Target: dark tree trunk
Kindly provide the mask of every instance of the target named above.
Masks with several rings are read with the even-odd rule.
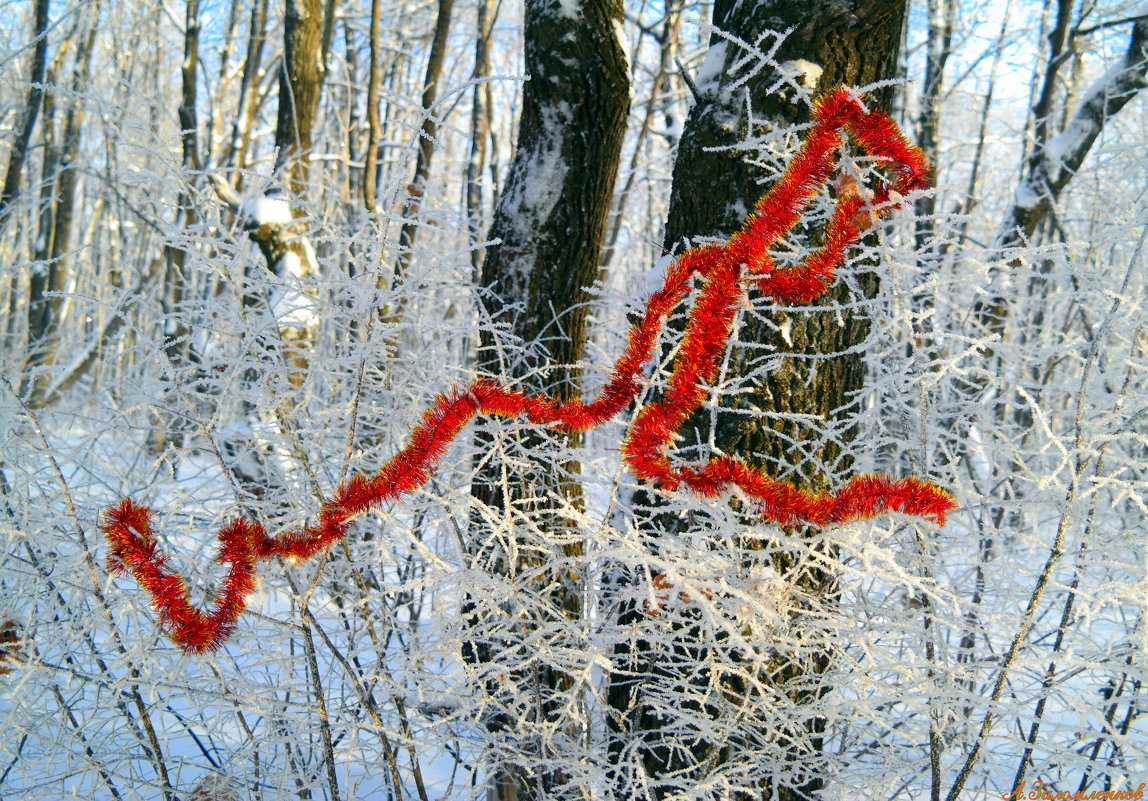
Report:
[[[284,21],[284,46],[279,78],[278,116],[275,137],[277,152],[275,171],[288,184],[288,197],[264,198],[272,201],[246,208],[240,204],[237,193],[219,177],[215,179],[217,190],[240,215],[251,239],[259,248],[269,271],[280,276],[289,272],[299,279],[314,277],[318,269],[301,202],[309,186],[309,163],[313,147],[313,131],[323,86],[324,66],[322,55],[323,0],[287,0]],[[258,410],[249,398],[255,397],[268,365],[285,365],[289,385],[298,387],[308,367],[317,314],[313,306],[308,312],[280,322],[276,336],[259,338],[255,344],[261,364],[245,369],[240,415],[248,421],[258,418]],[[253,498],[283,497],[284,483],[266,448],[238,426],[221,436],[221,449],[236,480]],[[241,302],[247,311],[260,310],[270,299],[254,289],[263,282],[249,271]],[[254,43],[263,21],[257,8],[252,17],[251,38]],[[258,63],[248,61],[248,66],[254,70]]]
[[[524,86],[516,154],[488,236],[502,241],[488,252],[481,271],[481,303],[490,323],[505,325],[514,342],[496,342],[493,324],[482,327],[478,366],[487,373],[522,386],[566,399],[579,395],[580,363],[585,353],[590,296],[586,290],[597,277],[629,104],[627,63],[613,27],[623,18],[620,0],[585,0],[571,17],[557,0],[527,0],[525,21],[526,71],[533,77]],[[504,437],[501,447],[529,456],[530,468],[522,471],[489,461],[473,484],[473,495],[502,519],[513,518],[518,541],[508,550],[477,517],[472,532],[472,558],[502,575],[516,576],[531,570],[529,581],[545,602],[532,608],[527,628],[558,630],[581,615],[578,559],[584,549],[573,524],[562,516],[562,504],[580,504],[577,465],[546,458],[547,444],[534,435],[515,443]],[[546,664],[511,679],[528,687],[537,707],[525,718],[542,724],[536,732],[514,731],[521,716],[503,687],[488,685],[499,707],[485,722],[506,739],[507,749],[522,749],[537,771],[494,762],[492,774],[499,799],[556,798],[576,791],[562,774],[547,768],[545,738],[571,681],[560,665]],[[522,649],[520,630],[502,640],[500,631],[485,628],[497,614],[497,599],[471,598],[467,615],[476,635],[464,656],[474,665],[485,665],[514,638]],[[479,450],[496,450],[489,437]]]
[[[275,141],[278,151],[276,171],[286,171],[293,197],[291,201],[291,215],[297,219],[302,213],[298,202],[306,190],[309,173],[309,162],[313,145],[313,130],[321,97],[324,75],[321,46],[321,36],[323,29],[323,0],[287,0],[284,27],[284,52],[279,84],[278,114]],[[271,271],[278,274],[282,269],[281,262],[285,254],[294,253],[297,257],[302,275],[311,275],[315,267],[309,245],[304,238],[306,231],[297,224],[255,222],[250,236],[259,246]]]
[[[199,0],[188,0],[185,10],[184,58],[181,70],[181,101],[178,109],[185,180],[193,184],[197,182],[202,166],[198,140],[197,82],[200,23]],[[166,247],[167,269],[162,296],[166,321],[166,351],[173,364],[182,365],[191,356],[189,330],[181,309],[188,280],[184,270],[186,253],[182,247],[171,245]],[[177,227],[191,228],[197,223],[197,217],[194,200],[188,191],[180,193]]]
[[[483,255],[482,251],[478,246],[483,233],[483,194],[482,177],[487,161],[487,149],[493,111],[489,81],[474,84],[472,91],[471,139],[466,174],[466,204],[471,252],[471,261],[475,284],[479,282]],[[490,75],[490,40],[496,6],[494,0],[478,0],[476,17],[475,64],[472,78],[478,82]]]
[[[183,162],[185,168],[198,170],[202,168],[198,144],[197,100],[197,73],[200,25],[199,12],[199,0],[188,0],[185,11],[184,59],[181,66],[181,101],[178,111],[178,115],[181,131]]]
[[[50,95],[45,100],[45,149],[41,198],[40,231],[36,252],[36,262],[29,286],[28,321],[29,352],[26,358],[24,390],[30,393],[30,404],[37,407],[45,401],[49,373],[44,369],[54,364],[59,347],[59,336],[62,323],[62,295],[67,282],[68,258],[80,175],[77,165],[85,114],[83,94],[89,82],[92,52],[98,27],[100,10],[97,3],[91,10],[90,25],[75,57],[71,84],[72,100],[64,119],[62,141],[57,141],[55,105]]]
[[[197,214],[192,189],[199,181],[203,169],[199,147],[197,95],[200,23],[199,0],[187,0],[185,8],[185,28],[183,58],[181,69],[181,95],[177,115],[181,132],[183,179],[189,187],[181,191],[177,203],[177,213],[174,225],[177,229],[190,230],[197,224]],[[165,265],[164,278],[159,294],[163,310],[163,336],[170,369],[184,368],[196,360],[191,344],[190,329],[184,307],[185,294],[190,283],[185,270],[187,250],[192,245],[169,243],[164,246]],[[151,451],[158,455],[169,442],[179,445],[183,442],[184,421],[172,420],[172,426],[154,425],[149,440]]]
[[[309,178],[308,162],[313,144],[312,134],[321,95],[324,72],[321,56],[321,38],[323,15],[323,0],[286,0],[283,65],[280,73],[278,114],[275,141],[279,149],[277,168],[289,168],[293,192],[300,195]]]
[[[813,304],[825,311],[793,312],[777,309],[744,316],[738,338],[750,344],[731,353],[727,373],[732,379],[769,367],[741,386],[714,422],[714,444],[724,453],[736,454],[806,488],[820,490],[836,485],[852,466],[847,447],[856,432],[847,424],[866,374],[860,353],[846,353],[869,335],[869,319],[843,306],[857,294],[840,283]],[[672,721],[652,710],[644,683],[702,686],[711,681],[707,660],[738,659],[737,652],[724,646],[658,649],[641,639],[615,648],[615,672],[608,691],[616,795],[623,798],[634,791],[632,770],[643,769],[658,799],[684,784],[699,781],[716,768],[752,758],[739,753],[749,743],[770,740],[786,754],[785,775],[761,777],[757,790],[734,793],[737,798],[815,798],[823,785],[818,766],[825,720],[809,715],[803,723],[778,724],[771,718],[766,697],[752,697],[736,682],[724,681],[725,695],[714,707],[682,704],[684,716],[712,718],[737,714],[740,704],[767,706],[740,724],[745,734],[720,742],[672,734]],[[681,139],[675,166],[664,248],[681,251],[684,240],[700,236],[729,237],[768,187],[768,172],[731,146],[765,130],[749,130],[747,108],[766,130],[807,123],[809,106],[792,100],[795,91],[768,93],[778,74],[768,67],[749,80],[734,64],[745,55],[721,37],[711,38],[709,59],[720,59],[721,74],[701,86]],[[754,3],[716,0],[714,25],[752,45],[771,32],[791,31],[774,56],[798,84],[826,91],[840,84],[860,86],[895,76],[906,5],[904,0],[766,0]],[[778,652],[762,682],[799,704],[813,702],[824,692],[817,677],[833,662],[828,649],[811,645],[796,653]],[[803,592],[832,602],[834,578],[821,569],[797,568],[795,561],[777,555],[775,568]],[[707,450],[711,421],[705,411],[685,425],[682,457],[695,460]],[[687,522],[656,512],[657,500],[639,495],[635,503],[655,507],[643,525],[655,550],[659,531],[680,531]],[[855,283],[864,296],[876,293],[877,277],[862,273]],[[888,88],[866,96],[867,104],[887,109],[892,93]],[[624,752],[639,739],[640,769]],[[623,621],[640,617],[644,611],[631,605],[622,610]],[[687,629],[678,642],[698,639]]]
[[[842,353],[867,337],[869,326],[866,316],[837,309],[852,293],[840,283],[815,304],[833,310],[815,313],[775,312],[768,323],[749,318],[740,337],[761,347],[735,354],[735,373],[744,375],[763,354],[788,353],[752,393],[738,396],[737,408],[760,408],[787,417],[718,416],[718,445],[724,449],[763,462],[811,488],[822,489],[836,482],[851,466],[841,447],[852,434],[826,439],[822,435],[827,423],[850,415],[850,396],[863,386],[864,371],[859,353],[827,360],[807,358]],[[808,107],[767,92],[774,76],[764,73],[735,93],[724,89],[740,76],[726,72],[691,111],[675,165],[670,210],[664,245],[670,250],[691,236],[729,236],[763,192],[767,176],[738,150],[708,150],[733,144],[747,135],[745,90],[756,118],[780,127],[807,122]],[[833,0],[778,0],[750,4],[721,1],[715,5],[715,25],[751,43],[765,32],[794,28],[777,53],[778,62],[811,62],[823,69],[817,86],[828,89],[841,84],[861,86],[894,76],[905,8],[903,0],[837,2]],[[891,88],[867,95],[867,104],[888,109]],[[861,276],[859,282],[866,295],[877,290],[873,276]],[[823,441],[810,449],[795,453],[794,443]],[[827,422],[813,425],[792,416],[819,416]],[[726,51],[726,68],[736,56],[731,44]],[[732,131],[726,121],[732,116],[739,121]]]
[[[7,208],[18,192],[21,172],[29,147],[33,130],[42,105],[44,91],[43,87],[46,65],[49,0],[36,0],[34,16],[34,30],[35,44],[33,48],[32,63],[24,114],[17,137],[12,144],[3,187],[0,193],[0,224],[2,224]]]
[[[544,337],[542,362],[550,377],[539,387],[569,398],[578,394],[580,363],[585,351],[590,296],[586,290],[596,279],[629,104],[627,64],[611,23],[621,17],[621,4],[607,0],[588,0],[578,21],[563,17],[556,0],[529,0],[526,21],[526,70],[534,76],[525,86],[516,153],[489,236],[502,241],[488,252],[481,275],[485,308],[494,321],[509,322],[516,337],[531,344],[553,329],[559,316],[564,336]],[[529,368],[526,364],[501,364],[489,329],[483,334],[479,367],[495,373],[505,370],[512,378],[524,375]]]
[[[951,51],[951,45],[956,8],[956,0],[928,0],[929,13],[925,79],[922,89],[917,125],[917,143],[933,165],[937,163],[940,145],[940,116],[945,67]],[[932,236],[935,226],[936,195],[924,193],[914,204],[917,219],[916,226],[916,242],[918,250],[922,252],[933,247]]]

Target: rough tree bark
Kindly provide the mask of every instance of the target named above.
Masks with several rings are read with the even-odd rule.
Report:
[[[304,213],[298,201],[306,194],[309,174],[309,159],[313,146],[313,132],[323,87],[324,71],[321,56],[322,0],[287,0],[284,22],[284,50],[280,67],[279,94],[275,140],[277,152],[275,172],[283,177],[292,197],[289,203],[291,218],[296,219]],[[219,196],[242,216],[251,238],[259,247],[269,270],[277,274],[288,266],[304,277],[315,272],[314,255],[300,224],[277,217],[261,217],[240,205],[238,193],[219,176],[213,174],[212,179]],[[262,49],[265,2],[260,0],[253,9],[250,33],[249,58],[245,64],[241,100],[249,117],[254,114],[254,87],[259,60],[250,57],[252,52]],[[231,149],[237,168],[242,166],[246,144]],[[251,131],[234,128],[231,140],[247,139]],[[286,260],[289,253],[296,258]]]
[[[284,50],[279,83],[279,102],[275,140],[278,151],[276,171],[286,169],[290,175],[292,191],[298,195],[304,191],[309,173],[309,159],[313,145],[312,135],[322,89],[324,67],[321,57],[321,35],[323,27],[323,0],[287,0],[284,22]]]
[[[479,369],[533,391],[544,390],[561,399],[579,395],[580,367],[586,346],[590,297],[586,290],[597,276],[629,105],[628,66],[614,27],[623,19],[620,0],[527,0],[525,22],[525,71],[533,77],[524,85],[516,153],[488,238],[501,241],[488,252],[481,271],[481,304],[489,322],[480,332]],[[508,546],[479,513],[472,528],[473,560],[496,573],[537,589],[537,602],[524,625],[538,631],[553,630],[581,616],[577,559],[583,547],[572,523],[561,514],[563,505],[581,503],[576,464],[545,461],[546,446],[535,435],[524,442],[486,440],[484,451],[542,452],[542,457],[528,457],[530,470],[513,469],[492,459],[483,467],[471,490],[496,527],[509,520],[514,543]],[[509,758],[517,749],[538,767],[530,771],[493,757],[492,780],[498,799],[556,798],[573,791],[563,774],[547,767],[543,739],[558,722],[558,709],[571,680],[560,665],[542,664],[503,683],[487,682],[497,708],[484,722],[504,740]],[[470,598],[467,616],[475,636],[463,655],[482,670],[507,643],[485,626],[497,600]],[[526,346],[503,349],[495,334],[497,324]],[[514,706],[529,697],[538,708],[523,716]],[[542,724],[536,731],[515,730],[523,718]],[[524,695],[507,692],[518,683],[530,689]],[[515,632],[516,648],[523,648],[522,632]]]
[[[321,35],[323,28],[323,0],[287,0],[284,24],[284,50],[279,83],[279,99],[275,142],[277,150],[276,171],[286,178],[292,197],[289,204],[292,219],[302,217],[303,211],[299,201],[306,193],[309,181],[309,162],[313,146],[313,132],[323,84],[324,70],[321,55]],[[252,219],[248,220],[252,238],[260,247],[269,269],[277,274],[286,269],[296,270],[299,277],[311,276],[316,270],[313,249],[305,237],[305,229],[296,223],[288,223],[281,219]],[[287,259],[289,253],[296,258]]]
[[[852,466],[847,447],[855,432],[847,423],[865,376],[862,355],[848,351],[868,336],[869,320],[845,305],[856,293],[839,282],[807,312],[772,311],[745,316],[738,339],[755,344],[730,353],[728,374],[742,377],[768,363],[771,369],[732,398],[713,422],[714,443],[722,452],[737,454],[811,490],[835,486]],[[809,106],[792,100],[797,87],[782,93],[768,91],[779,76],[770,68],[749,79],[735,65],[744,54],[733,44],[715,34],[703,71],[705,75],[677,151],[664,248],[680,251],[686,238],[730,236],[767,187],[765,171],[731,146],[771,128],[779,129],[808,122]],[[756,3],[716,0],[713,25],[749,44],[773,44],[769,33],[791,30],[774,57],[795,83],[810,89],[864,85],[895,76],[905,0],[766,0]],[[682,786],[703,779],[714,767],[737,762],[743,742],[712,742],[703,735],[684,739],[647,701],[642,682],[704,684],[712,679],[706,663],[715,656],[704,647],[657,649],[642,640],[618,645],[608,695],[616,794],[623,798],[647,780],[656,798],[666,797]],[[809,715],[804,723],[774,724],[766,710],[762,720],[744,722],[745,743],[770,737],[787,753],[783,774],[765,779],[756,791],[741,790],[733,797],[793,800],[815,797],[823,784],[818,766],[825,720]],[[794,704],[813,703],[823,690],[816,676],[827,669],[833,656],[811,641],[806,647],[781,650],[761,680],[790,697]],[[779,556],[778,572],[805,592],[832,602],[834,578],[821,569],[800,571]],[[704,412],[684,427],[683,456],[693,459],[706,448],[712,420]],[[654,512],[646,525],[655,548],[659,531],[680,531],[688,522]],[[627,753],[639,741],[642,777],[628,776]],[[871,296],[878,289],[876,276],[862,273],[855,282],[862,293]],[[866,96],[869,105],[887,110],[892,92],[887,88]],[[721,708],[683,708],[687,716],[721,716]],[[745,694],[745,688],[729,685],[725,704]],[[632,605],[622,610],[623,622],[644,613]],[[749,130],[750,115],[763,129]],[[635,503],[657,503],[639,496]]]
[[[840,283],[816,304],[834,310],[810,314],[777,311],[768,323],[751,317],[742,330],[742,340],[761,343],[761,351],[735,354],[736,373],[745,375],[762,353],[789,353],[753,393],[738,397],[737,407],[765,409],[778,414],[765,419],[732,414],[718,416],[718,446],[765,461],[782,476],[792,470],[796,479],[820,490],[836,482],[850,467],[842,448],[851,434],[844,429],[840,438],[824,438],[826,422],[847,419],[850,395],[862,386],[864,371],[860,354],[815,361],[807,357],[840,354],[865,338],[870,325],[863,314],[835,311],[851,293]],[[819,87],[833,87],[839,84],[861,86],[894,76],[905,4],[902,0],[874,2],[800,2],[776,0],[749,5],[719,2],[715,7],[715,24],[749,43],[766,31],[792,29],[775,58],[801,71],[803,62],[820,67]],[[763,191],[763,172],[735,150],[708,150],[733,144],[746,130],[746,95],[724,89],[738,77],[727,70],[737,54],[726,48],[726,66],[719,85],[708,90],[691,113],[675,165],[672,197],[664,244],[670,250],[690,236],[729,236]],[[767,92],[772,76],[763,74],[745,86],[755,118],[779,127],[804,123],[808,108]],[[866,97],[871,106],[888,108],[892,91],[887,88]],[[870,295],[877,289],[874,275],[860,277],[861,289]],[[794,417],[810,415],[826,420],[812,425]],[[814,76],[806,71],[802,79],[809,82]]]
[[[377,165],[381,129],[378,104],[379,92],[382,76],[381,46],[379,36],[381,9],[381,0],[372,0],[369,28],[369,51],[368,82],[366,105],[368,140],[365,152],[362,182],[362,195],[365,209],[369,215],[376,211]]]

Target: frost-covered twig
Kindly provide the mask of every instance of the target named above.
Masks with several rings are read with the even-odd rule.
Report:
[[[719,456],[702,465],[675,465],[667,454],[680,429],[705,401],[730,335],[735,313],[748,285],[784,304],[806,303],[825,293],[846,253],[877,218],[904,204],[907,195],[926,186],[926,160],[885,113],[866,110],[849,90],[839,89],[823,97],[814,108],[815,123],[779,181],[764,196],[739,231],[724,244],[709,243],[688,250],[669,268],[664,286],[650,297],[644,313],[631,329],[628,344],[597,400],[565,402],[510,389],[485,378],[440,395],[412,434],[409,444],[371,476],[354,476],[321,505],[318,523],[272,538],[259,523],[234,519],[220,531],[220,562],[231,566],[210,613],[192,607],[184,580],[168,571],[151,529],[151,511],[126,499],[106,513],[103,526],[111,548],[109,564],[115,573],[130,572],[149,593],[171,638],[189,652],[217,648],[229,635],[255,585],[257,563],[270,557],[305,560],[344,538],[353,520],[364,512],[400,498],[423,486],[450,444],[469,420],[479,414],[525,419],[532,424],[568,432],[585,431],[605,423],[633,401],[640,389],[642,369],[652,356],[665,318],[688,294],[696,277],[702,281],[664,397],[639,411],[622,445],[623,458],[638,478],[668,492],[684,488],[701,497],[719,497],[736,490],[755,505],[762,519],[780,525],[827,525],[867,519],[893,510],[942,521],[955,504],[947,492],[919,479],[868,475],[856,476],[835,492],[806,492],[730,455]],[[777,267],[770,252],[797,223],[815,194],[831,180],[845,132],[871,157],[882,160],[891,177],[886,185],[867,191],[840,191],[820,249],[796,266]]]
[[[1103,325],[1094,334],[1084,365],[1076,398],[1074,448],[1076,460],[1070,484],[1066,492],[1054,540],[1045,563],[1033,587],[1020,623],[1007,652],[1002,659],[985,714],[973,745],[947,796],[946,801],[954,801],[958,798],[978,759],[997,716],[993,706],[999,702],[1007,680],[1021,648],[1033,625],[1042,596],[1064,551],[1064,546],[1068,528],[1073,518],[1073,505],[1081,489],[1082,480],[1089,466],[1102,456],[1105,450],[1086,455],[1084,432],[1084,421],[1088,408],[1089,380],[1098,360],[1100,347],[1111,324],[1126,297],[1134,270],[1139,266],[1139,257],[1148,233],[1146,228],[1126,271],[1119,291],[1113,301]],[[1018,782],[1023,777],[1029,755],[1027,750],[1017,771]],[[1039,706],[1034,723],[1039,720],[1043,709]],[[1070,600],[1076,587],[1070,587]],[[1062,642],[1058,633],[1057,648]],[[1035,727],[1030,736],[1035,739]],[[1064,614],[1070,612],[1070,605]]]
[[[1059,195],[1079,169],[1107,122],[1127,104],[1145,86],[1148,73],[1148,19],[1140,18],[1135,21],[1126,53],[1091,88],[1062,131],[1054,137],[1038,141],[1025,176],[1017,188],[1014,203],[1006,215],[997,243],[1001,249],[1018,246],[1031,236],[1042,219],[1054,206]]]
[[[103,590],[92,549],[78,514],[69,484],[52,452],[35,411],[31,409],[6,377],[0,376],[0,380],[21,406],[40,442],[65,499],[68,512],[82,552],[95,595],[105,616],[114,623],[111,607]],[[174,797],[163,750],[149,712],[136,684],[132,684],[131,693],[140,722],[146,734],[148,749],[163,789],[165,801],[171,801]],[[112,637],[121,656],[126,657],[129,652],[118,629],[112,626]],[[134,678],[138,676],[138,672],[133,665],[131,671]],[[104,666],[101,659],[101,668],[110,675],[110,671]]]

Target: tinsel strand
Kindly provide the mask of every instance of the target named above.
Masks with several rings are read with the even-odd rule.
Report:
[[[168,569],[152,530],[150,510],[126,499],[106,512],[102,526],[110,546],[109,565],[115,573],[131,573],[151,597],[166,632],[188,653],[218,648],[229,636],[255,585],[257,562],[277,557],[304,561],[344,537],[352,521],[365,511],[396,500],[424,485],[451,442],[475,415],[516,418],[564,432],[587,431],[614,417],[638,396],[642,369],[652,357],[664,321],[700,278],[701,282],[664,395],[639,411],[622,445],[623,459],[638,478],[666,492],[684,488],[702,497],[718,497],[735,490],[756,506],[763,520],[780,525],[825,525],[865,519],[893,511],[929,518],[941,524],[955,505],[951,496],[923,479],[859,475],[834,492],[806,492],[733,456],[720,456],[700,465],[674,464],[668,452],[676,433],[705,400],[727,345],[739,301],[750,287],[782,304],[805,304],[826,292],[848,248],[857,243],[866,227],[903,204],[906,195],[927,185],[927,161],[885,114],[866,110],[848,90],[839,89],[823,97],[814,107],[814,122],[797,154],[742,226],[725,244],[704,244],[683,252],[669,267],[664,285],[649,298],[644,312],[629,332],[628,343],[598,398],[587,404],[513,390],[485,378],[439,395],[412,433],[409,444],[371,476],[354,476],[322,503],[317,523],[271,538],[260,524],[235,518],[219,532],[220,562],[230,567],[208,612],[192,607],[185,582]],[[844,134],[853,139],[868,156],[885,160],[886,185],[865,191],[839,192],[819,249],[798,266],[776,267],[769,252],[797,223],[808,204],[833,175]]]

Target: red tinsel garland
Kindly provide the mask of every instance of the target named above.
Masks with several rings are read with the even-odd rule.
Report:
[[[642,368],[652,356],[664,320],[687,293],[695,276],[702,280],[664,396],[640,410],[622,446],[623,459],[639,478],[669,492],[683,487],[703,497],[716,497],[735,488],[758,505],[762,519],[779,525],[844,523],[894,511],[931,518],[940,524],[955,505],[950,495],[922,479],[859,475],[834,492],[812,493],[775,479],[736,457],[722,456],[700,465],[673,464],[667,452],[678,430],[701,405],[716,374],[746,282],[783,304],[807,303],[825,292],[847,249],[859,240],[862,230],[904,202],[904,196],[927,185],[927,161],[884,113],[866,111],[850,92],[841,88],[823,97],[814,108],[815,123],[781,178],[758,203],[755,211],[724,245],[706,244],[686,251],[670,266],[664,287],[651,295],[642,318],[632,326],[627,347],[598,399],[587,404],[513,391],[485,378],[440,395],[413,432],[409,444],[372,476],[355,476],[323,502],[317,523],[273,538],[258,524],[235,518],[219,532],[221,564],[231,565],[219,594],[206,614],[192,606],[183,580],[167,570],[150,525],[151,511],[126,499],[106,513],[102,527],[110,544],[109,567],[116,573],[130,572],[149,594],[171,639],[191,653],[214,649],[226,640],[254,588],[257,562],[274,557],[305,560],[344,537],[352,520],[369,509],[397,499],[423,485],[448,446],[472,417],[482,414],[524,419],[562,431],[586,431],[611,419],[638,395]],[[841,189],[820,249],[797,266],[777,268],[768,252],[798,221],[807,204],[832,175],[845,131],[869,156],[885,160],[889,183],[877,189]]]

